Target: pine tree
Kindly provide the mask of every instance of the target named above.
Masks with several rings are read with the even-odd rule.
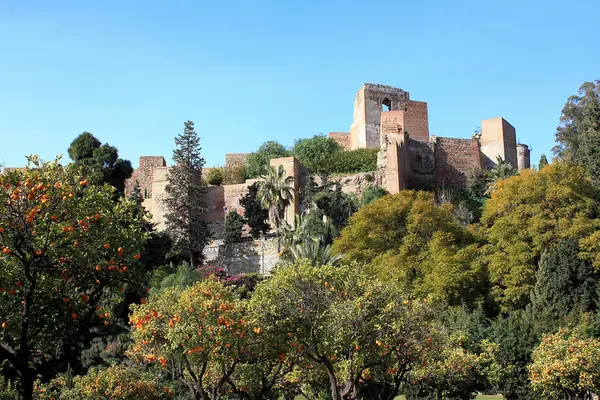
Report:
[[[169,170],[166,189],[167,196],[165,203],[167,208],[166,219],[166,230],[173,241],[173,251],[190,260],[190,265],[194,268],[201,264],[204,246],[209,242],[210,232],[205,217],[206,209],[202,201],[202,196],[204,192],[204,185],[202,179],[202,169],[205,163],[201,155],[200,139],[195,131],[193,121],[186,121],[184,131],[175,138],[176,148],[173,153],[175,165]]]
[[[142,203],[143,203],[144,198],[142,194],[140,185],[138,180],[136,180],[133,188],[132,192],[129,197],[136,205],[136,212],[141,214],[144,210]]]

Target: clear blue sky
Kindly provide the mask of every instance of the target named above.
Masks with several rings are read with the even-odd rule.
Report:
[[[470,137],[482,119],[502,116],[516,127],[519,140],[533,147],[532,161],[537,162],[542,151],[549,154],[563,104],[584,81],[600,79],[599,30],[600,0],[546,1],[350,1],[268,1],[136,0],[56,1],[0,0],[0,160],[8,166],[24,166],[26,154],[37,153],[47,160],[66,151],[71,141],[84,130],[113,145],[137,167],[139,155],[163,155],[170,163],[174,139],[187,119],[194,120],[208,166],[222,163],[226,152],[251,152],[266,140],[276,140],[292,146],[294,139],[332,131],[347,131],[351,125],[354,95],[363,82],[389,84],[410,92],[413,99],[429,102],[430,132],[439,136]]]

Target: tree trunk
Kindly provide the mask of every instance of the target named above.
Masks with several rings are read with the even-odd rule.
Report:
[[[24,371],[20,371],[20,379],[19,396],[21,400],[32,400],[33,398],[34,376],[33,372],[26,366]]]
[[[330,382],[330,388],[331,392],[332,400],[342,400],[344,399],[340,399],[339,392],[337,386],[337,380],[334,373],[328,369],[327,371]]]

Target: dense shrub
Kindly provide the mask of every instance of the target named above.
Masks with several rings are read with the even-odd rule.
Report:
[[[230,244],[236,242],[241,238],[242,234],[242,230],[245,222],[243,217],[235,211],[230,211],[227,215],[226,219],[225,228],[224,239],[226,244]]]
[[[226,185],[239,184],[245,182],[247,173],[246,165],[232,165],[224,168],[223,173],[223,183]]]
[[[332,174],[344,174],[375,171],[377,168],[377,157],[378,149],[355,149],[357,150],[335,152],[328,157],[327,161],[327,170]]]
[[[258,178],[266,173],[271,159],[289,156],[289,151],[281,144],[275,141],[269,141],[262,144],[257,151],[250,154],[249,155],[246,162],[247,174],[248,178]]]
[[[60,394],[60,400],[100,400],[110,398],[126,400],[165,400],[174,398],[174,393],[171,388],[161,385],[160,381],[153,375],[137,369],[114,365],[106,369],[98,369],[92,368],[87,375],[73,378],[73,384],[71,388],[64,389]],[[41,387],[39,399],[52,399],[55,394]],[[56,388],[60,387],[60,382],[66,382],[59,377],[52,386]]]
[[[373,201],[378,199],[388,194],[387,190],[379,186],[369,186],[364,189],[362,194],[361,201],[361,205],[366,205]]]
[[[221,185],[223,181],[223,168],[221,167],[217,167],[210,169],[207,175],[206,180],[208,184],[213,185]]]
[[[304,166],[309,169],[313,174],[324,175],[328,174],[330,165],[327,161],[333,154],[340,151],[340,146],[332,139],[328,138],[323,135],[317,135],[308,139],[301,139],[296,141],[292,151],[292,153],[300,162]]]

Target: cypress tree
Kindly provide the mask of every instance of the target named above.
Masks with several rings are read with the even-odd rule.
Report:
[[[201,265],[203,250],[210,237],[210,233],[206,219],[207,210],[202,201],[202,196],[205,190],[202,178],[202,169],[205,163],[201,155],[200,139],[195,131],[193,121],[186,121],[184,131],[175,138],[176,148],[173,153],[174,166],[169,169],[166,190],[167,196],[165,200],[167,211],[166,216],[166,230],[173,242],[173,250],[181,256],[188,259],[193,269]]]

